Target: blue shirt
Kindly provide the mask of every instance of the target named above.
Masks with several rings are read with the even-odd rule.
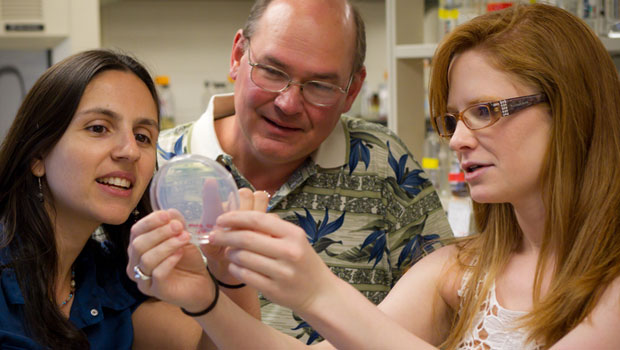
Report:
[[[91,345],[91,349],[130,349],[133,342],[133,329],[131,317],[132,313],[146,297],[139,292],[134,282],[127,277],[123,266],[117,262],[106,260],[104,251],[97,242],[90,240],[74,264],[75,270],[76,291],[70,313],[70,321],[85,333]],[[28,335],[24,328],[23,308],[24,300],[13,269],[6,268],[1,271],[0,282],[0,349],[42,349],[43,347]],[[0,256],[5,256],[6,248],[0,251]]]

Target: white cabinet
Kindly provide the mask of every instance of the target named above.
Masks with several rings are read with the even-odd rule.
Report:
[[[0,50],[52,50],[52,64],[70,55],[81,51],[100,47],[99,0],[0,0]]]
[[[424,59],[432,57],[436,48],[437,43],[424,43],[424,0],[386,0],[387,47],[388,57],[388,75],[389,81],[390,111],[388,117],[388,127],[397,133],[408,146],[411,151],[419,161],[423,154],[423,146],[425,131],[424,101],[425,97],[424,74]],[[611,54],[620,54],[620,39],[601,38]]]

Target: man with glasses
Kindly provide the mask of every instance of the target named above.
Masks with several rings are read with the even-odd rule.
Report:
[[[161,133],[158,146],[159,165],[178,154],[197,153],[217,160],[228,168],[239,186],[268,192],[271,196],[268,210],[303,227],[310,242],[335,274],[352,284],[375,303],[380,302],[408,266],[438,246],[435,239],[450,237],[452,233],[436,192],[402,142],[386,128],[342,115],[349,110],[361,87],[366,74],[364,66],[365,40],[364,24],[357,10],[345,0],[259,0],[254,5],[244,28],[235,34],[231,56],[230,75],[235,81],[234,94],[213,97],[206,111],[198,121]],[[264,300],[262,304],[262,321],[286,333],[301,337],[311,343],[320,336],[289,310]],[[232,285],[236,281],[223,281]]]

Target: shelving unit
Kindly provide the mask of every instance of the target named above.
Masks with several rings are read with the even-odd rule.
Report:
[[[424,59],[431,56],[434,51],[434,45],[423,43],[424,1],[398,0],[386,0],[386,25],[388,60],[388,82],[390,100],[388,118],[388,127],[398,134],[418,160],[421,159],[425,134],[424,119]]]
[[[432,58],[437,45],[436,43],[424,43],[424,1],[416,0],[386,0],[386,8],[388,67],[388,82],[390,99],[388,121],[388,127],[398,134],[418,160],[422,158],[425,132],[424,100],[425,96],[424,75],[424,59]],[[600,38],[612,56],[620,54],[620,38]]]

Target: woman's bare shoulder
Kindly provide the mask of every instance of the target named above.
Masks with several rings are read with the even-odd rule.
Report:
[[[620,334],[617,329],[620,329],[620,276],[614,279],[606,288],[598,302],[590,314],[578,325],[552,347],[552,349],[570,350],[577,349],[620,349]]]

